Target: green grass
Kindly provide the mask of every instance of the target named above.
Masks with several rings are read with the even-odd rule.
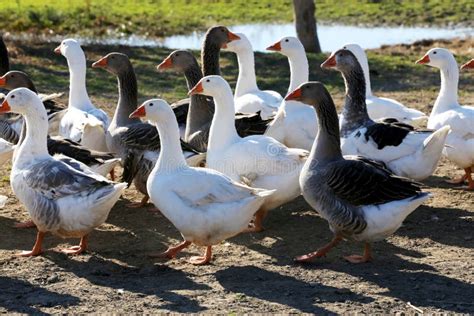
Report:
[[[151,0],[0,0],[0,28],[5,31],[21,31],[67,33],[87,35],[105,35],[109,29],[117,33],[136,33],[141,35],[162,36],[173,34],[185,33],[196,30],[202,30],[217,23],[229,25],[239,23],[262,22],[286,22],[292,20],[292,1],[286,0]],[[450,23],[459,23],[472,24],[472,13],[474,5],[471,0],[448,1],[438,0],[410,1],[343,1],[317,1],[317,16],[319,21],[358,24],[431,24],[442,25]]]

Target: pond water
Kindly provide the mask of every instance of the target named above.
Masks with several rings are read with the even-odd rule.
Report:
[[[418,27],[373,27],[338,25],[318,25],[318,33],[321,46],[324,52],[330,52],[348,43],[357,43],[367,49],[378,48],[384,45],[409,44],[419,40],[428,39],[442,39],[474,37],[474,27],[448,27],[444,28]],[[88,38],[74,37],[84,44],[99,43],[103,44],[154,47],[158,46],[176,49],[200,49],[204,33],[200,32],[196,32],[186,35],[178,35],[161,38],[148,38],[136,35],[125,35],[121,36],[113,35],[103,38]],[[264,52],[266,48],[284,36],[295,36],[295,28],[293,24],[247,24],[228,27],[233,32],[246,34],[256,51]],[[15,37],[55,42],[61,41],[65,37],[59,36],[36,36],[28,34],[12,36]]]
[[[415,27],[367,27],[340,25],[318,25],[318,35],[323,52],[330,52],[341,47],[347,43],[357,43],[367,49],[378,48],[383,45],[408,44],[419,40],[428,39],[448,39],[458,37],[464,38],[474,36],[474,28],[437,28]],[[293,24],[248,24],[229,27],[232,32],[239,33],[244,33],[249,39],[255,51],[265,51],[265,48],[272,44],[284,36],[296,36],[295,28]],[[186,48],[199,49],[201,45],[203,34],[197,32],[192,34],[171,36],[163,39],[160,44],[166,47],[183,49]]]

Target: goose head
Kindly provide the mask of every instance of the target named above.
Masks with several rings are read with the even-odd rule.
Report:
[[[222,48],[226,48],[228,43],[234,40],[237,40],[241,38],[237,35],[231,32],[227,27],[223,26],[215,26],[210,28],[207,32],[205,36],[205,40],[213,44],[218,47]]]
[[[449,65],[456,62],[453,55],[449,50],[442,48],[432,48],[421,58],[414,63],[419,64],[423,64],[437,68],[442,69],[440,68],[445,68]]]
[[[79,61],[84,60],[85,62],[85,55],[80,45],[76,40],[72,39],[64,39],[59,46],[54,49],[55,54],[60,54],[64,56],[68,61],[74,63],[75,61]]]
[[[466,63],[461,66],[461,69],[474,69],[474,59],[471,59],[470,61]]]
[[[163,71],[167,69],[171,69],[174,68],[181,71],[185,71],[191,67],[197,65],[196,59],[190,51],[184,50],[175,50],[158,65],[157,68],[158,71]]]
[[[319,107],[329,106],[332,102],[328,102],[332,99],[329,93],[325,87],[321,82],[315,81],[311,81],[305,83],[301,85],[291,93],[285,97],[285,100],[290,101],[298,101],[314,107],[316,109]]]
[[[236,34],[239,38],[240,39],[233,40],[228,43],[227,42],[227,46],[226,50],[229,51],[236,53],[248,51],[252,51],[252,47],[250,42],[246,36],[242,33],[236,33]]]
[[[218,96],[225,92],[232,91],[227,81],[220,76],[215,75],[211,75],[202,78],[188,93],[188,95],[194,95],[199,94],[214,97]]]
[[[131,64],[129,59],[127,55],[120,53],[116,52],[112,52],[101,58],[97,61],[92,64],[92,68],[102,68],[112,74],[117,75],[130,71]]]
[[[156,123],[165,122],[170,120],[169,114],[171,110],[170,106],[165,100],[161,99],[151,99],[146,101],[139,106],[134,112],[130,114],[130,118],[143,118],[151,121]]]
[[[321,68],[334,68],[339,71],[345,73],[349,72],[356,67],[360,65],[356,57],[350,50],[346,49],[339,49],[331,54],[321,65]]]
[[[2,87],[6,89],[11,90],[22,87],[24,87],[36,92],[36,91],[35,87],[33,83],[26,73],[19,71],[9,71],[1,77],[0,78],[0,87]]]
[[[288,57],[299,53],[304,52],[304,48],[301,42],[298,38],[294,37],[283,37],[282,39],[270,46],[266,48],[266,50],[279,52],[284,55]]]
[[[24,115],[32,114],[34,117],[41,118],[47,120],[46,112],[44,108],[41,100],[38,95],[34,92],[26,88],[18,88],[9,92],[2,103],[0,107],[0,113],[12,112]],[[42,110],[45,113],[44,117],[37,114]]]

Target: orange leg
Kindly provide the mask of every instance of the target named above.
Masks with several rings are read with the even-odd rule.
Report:
[[[294,259],[294,261],[303,263],[306,262],[310,262],[314,260],[315,258],[319,258],[325,256],[329,251],[331,249],[337,245],[342,239],[342,237],[340,236],[336,236],[332,239],[333,240],[323,247],[319,249],[315,252],[309,253],[305,255],[299,256]]]
[[[17,256],[28,257],[32,256],[36,256],[42,253],[42,244],[45,234],[45,232],[42,232],[38,231],[35,243],[32,250],[30,251],[22,251],[22,252],[17,254]]]
[[[112,181],[115,181],[115,168],[114,168],[110,171],[109,175],[110,173],[110,177]]]
[[[15,228],[32,228],[36,227],[35,223],[31,220],[26,221],[17,223],[16,223],[12,226]]]
[[[69,248],[63,249],[60,251],[68,255],[77,255],[82,253],[87,250],[88,243],[87,239],[88,235],[86,235],[81,238],[80,243],[78,246],[74,246]]]
[[[175,246],[171,247],[168,248],[165,252],[159,253],[154,253],[148,255],[151,257],[157,257],[171,259],[175,258],[177,254],[178,253],[187,247],[192,243],[188,241],[184,241],[179,244]]]
[[[267,216],[268,212],[268,211],[264,209],[260,209],[255,213],[255,217],[252,225],[251,223],[248,228],[243,231],[245,232],[261,232],[264,230],[263,223],[264,218]]]
[[[147,195],[145,195],[140,202],[136,203],[136,202],[128,204],[127,207],[132,208],[139,208],[144,207],[147,203],[149,199],[149,196]]]
[[[472,171],[471,167],[464,169],[465,173],[465,176],[468,182],[468,185],[467,190],[474,191],[474,182],[472,178]]]
[[[369,243],[365,243],[365,246],[364,253],[362,256],[358,255],[355,255],[345,256],[344,259],[352,263],[356,263],[355,264],[359,263],[363,263],[368,262],[372,260],[371,249],[371,247]]]
[[[210,262],[212,257],[212,246],[207,246],[204,256],[194,256],[189,259],[189,263],[196,265],[204,265]]]

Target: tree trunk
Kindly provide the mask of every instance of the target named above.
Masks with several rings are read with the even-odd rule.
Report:
[[[298,37],[302,43],[306,51],[307,52],[311,52],[320,53],[321,51],[319,40],[317,36],[315,13],[315,4],[313,0],[293,0],[296,31]]]

